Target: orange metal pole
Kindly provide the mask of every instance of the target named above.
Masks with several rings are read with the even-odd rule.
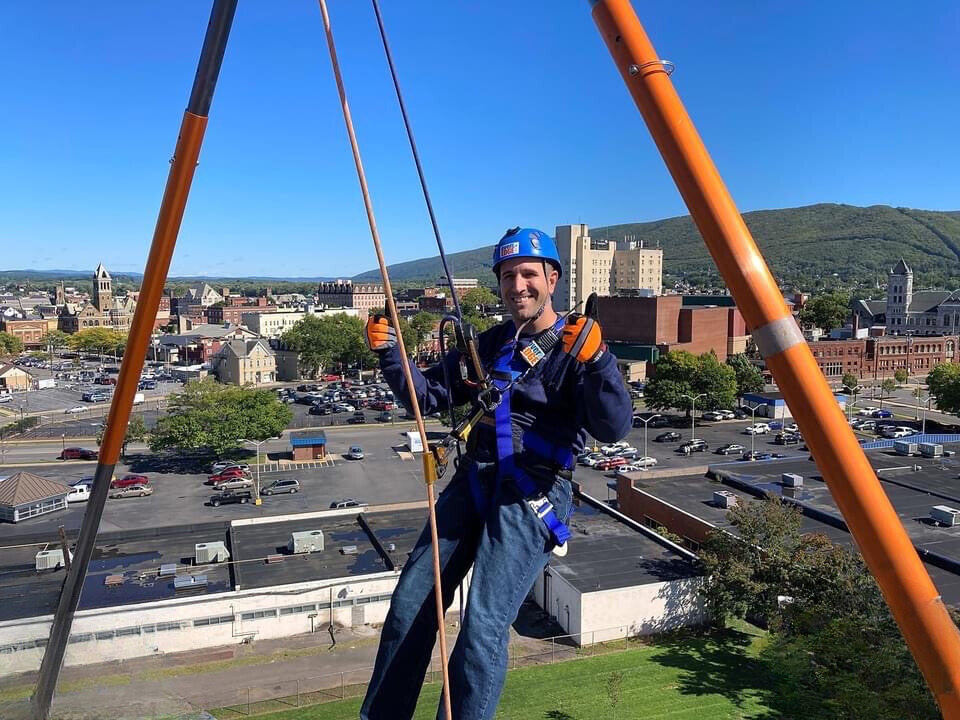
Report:
[[[866,562],[873,574],[946,720],[960,720],[960,635],[837,403],[791,315],[770,272],[676,92],[665,69],[628,0],[591,0],[593,18],[673,177],[692,216],[789,405]]]

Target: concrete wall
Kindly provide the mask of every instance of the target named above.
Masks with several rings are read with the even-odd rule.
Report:
[[[581,614],[581,595],[570,583],[553,571],[549,566],[538,576],[531,593],[534,600],[541,608],[557,621],[567,634],[579,635],[582,621]]]

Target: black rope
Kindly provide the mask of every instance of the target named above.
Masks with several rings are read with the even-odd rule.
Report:
[[[401,91],[380,10],[378,0],[372,0],[374,10],[385,53],[411,149],[427,208],[437,243],[442,264],[450,289],[457,318],[462,322],[463,318],[458,296],[454,287],[439,229],[432,204],[408,115]]]

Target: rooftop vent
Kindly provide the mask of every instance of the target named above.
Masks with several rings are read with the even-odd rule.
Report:
[[[341,547],[340,552],[344,555],[353,555],[357,554],[358,550],[357,545],[346,545]]]
[[[803,488],[803,477],[800,475],[792,473],[782,473],[781,478],[781,484],[786,487],[799,488]]]
[[[205,587],[207,583],[207,579],[206,575],[181,575],[174,578],[174,588],[176,591],[199,587]]]
[[[932,507],[930,511],[930,518],[941,525],[952,527],[960,523],[960,510],[944,505],[938,505]]]
[[[162,564],[159,569],[158,576],[162,578],[165,577],[174,577],[176,574],[176,564],[171,563],[169,564]]]
[[[738,497],[732,492],[725,490],[719,490],[713,492],[713,505],[720,508],[727,509],[731,508],[737,505],[738,501]]]
[[[288,549],[292,554],[310,553],[324,550],[324,535],[322,530],[312,530],[308,531],[292,532],[290,540],[288,544]]]
[[[196,564],[205,564],[226,561],[230,556],[229,550],[227,550],[223,541],[215,541],[217,542],[199,543],[195,545],[195,560]]]

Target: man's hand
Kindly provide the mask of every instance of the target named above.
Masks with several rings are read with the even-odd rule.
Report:
[[[567,318],[562,333],[563,350],[572,355],[582,363],[590,363],[600,359],[606,350],[606,346],[602,341],[602,335],[599,323],[590,317],[575,313],[571,313]]]
[[[388,318],[382,315],[375,315],[368,318],[365,328],[364,337],[367,345],[370,350],[376,352],[380,352],[388,350],[397,344],[396,330],[392,326]]]

